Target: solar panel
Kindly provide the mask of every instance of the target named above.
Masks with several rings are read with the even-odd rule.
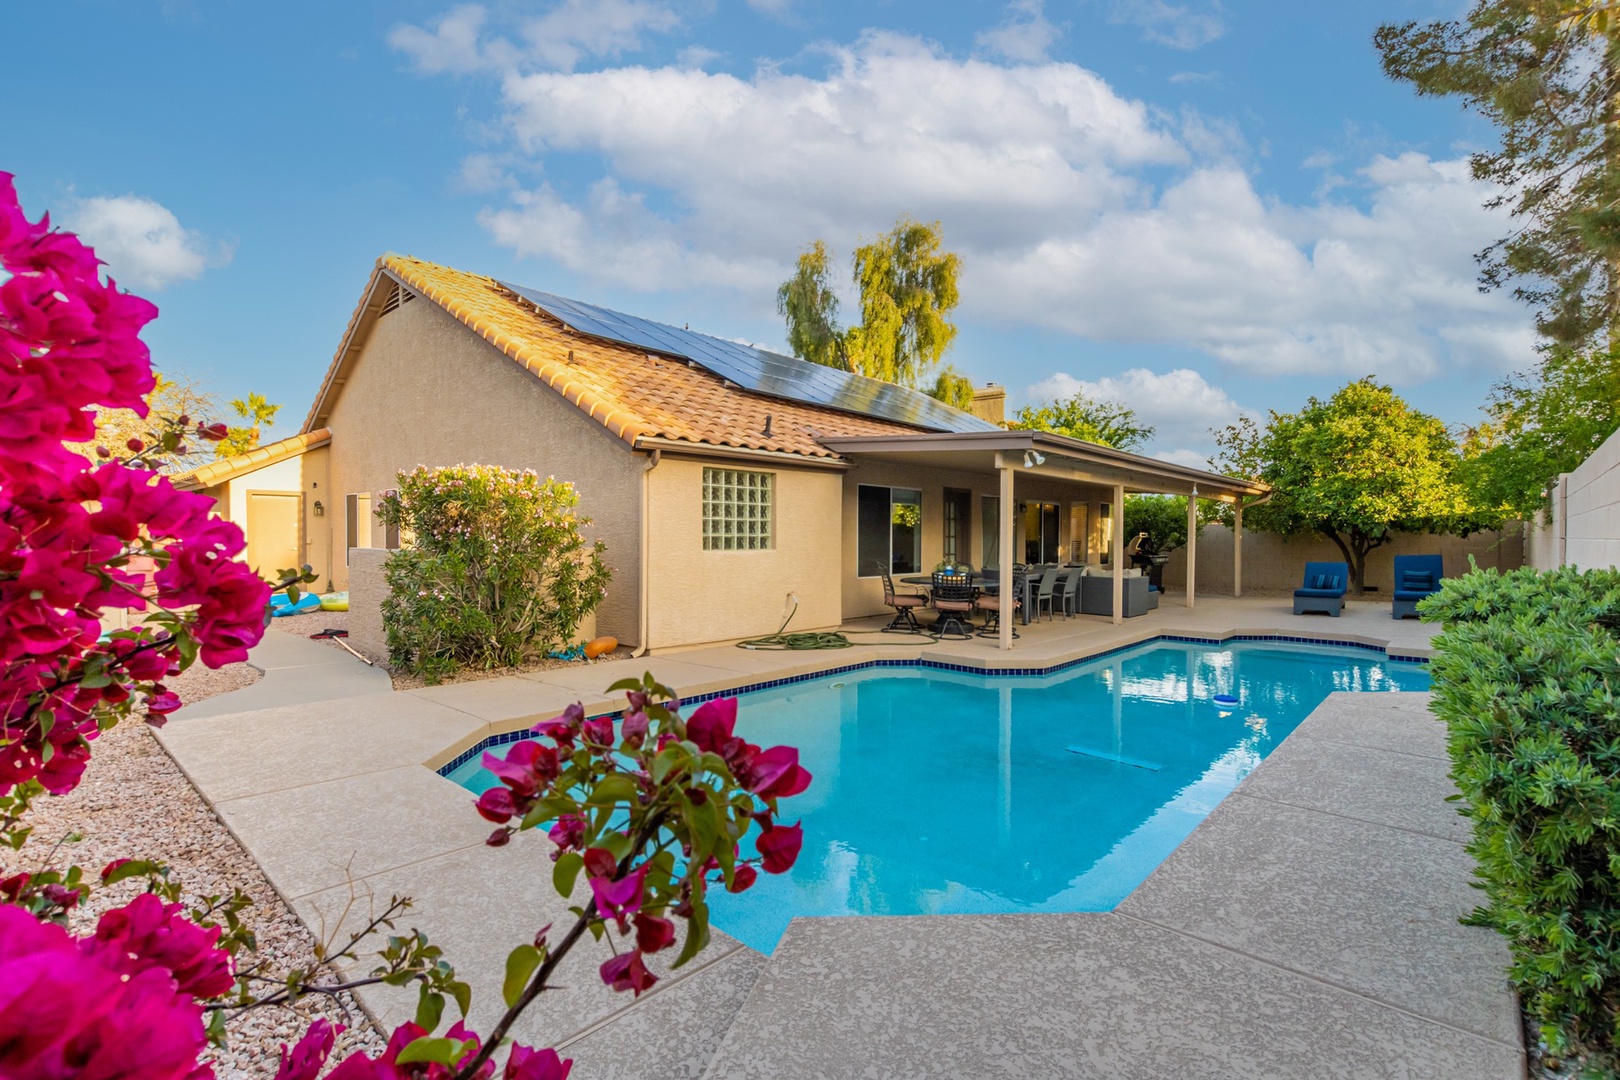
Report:
[[[936,431],[961,432],[999,430],[995,425],[945,404],[919,391],[742,344],[503,282],[504,287],[563,322],[578,333],[688,360],[749,391],[788,400],[892,420]]]

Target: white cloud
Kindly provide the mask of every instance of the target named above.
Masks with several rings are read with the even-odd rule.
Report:
[[[1199,11],[1189,5],[1169,3],[1164,0],[1111,0],[1110,21],[1116,24],[1138,26],[1147,40],[1180,50],[1193,50],[1224,36],[1226,27],[1218,0],[1212,0]]]
[[[1008,6],[1008,15],[999,26],[976,34],[976,43],[980,48],[1013,61],[1032,63],[1048,60],[1048,51],[1061,35],[1061,30],[1044,17],[1044,0],[1013,0]]]
[[[1134,410],[1137,421],[1155,428],[1154,447],[1212,446],[1209,430],[1223,428],[1245,414],[1255,415],[1255,410],[1242,407],[1225,391],[1209,383],[1199,372],[1184,367],[1159,374],[1145,368],[1134,368],[1088,381],[1060,372],[1026,389],[1026,399],[1034,403],[1065,399],[1081,393],[1095,400],[1123,403]],[[1167,455],[1195,453],[1201,465],[1208,454],[1187,450],[1171,450],[1155,454],[1169,460],[1181,460]]]
[[[175,215],[156,201],[132,194],[120,196],[91,198],[73,202],[65,216],[65,224],[91,245],[107,266],[105,272],[123,286],[160,289],[176,281],[196,279],[208,268],[229,263],[233,253],[229,246],[212,242],[201,233],[183,228]]]
[[[577,73],[506,68],[502,77],[503,168],[472,155],[465,181],[503,192],[478,218],[499,244],[598,280],[647,290],[721,287],[754,298],[763,314],[797,251],[818,236],[846,254],[855,237],[886,230],[901,212],[944,223],[946,243],[963,256],[964,315],[1013,325],[1034,325],[1094,340],[1193,348],[1244,372],[1376,376],[1401,384],[1456,370],[1512,371],[1532,356],[1530,319],[1508,295],[1478,293],[1473,255],[1507,228],[1502,214],[1481,209],[1490,190],[1470,178],[1466,161],[1377,157],[1346,173],[1345,185],[1306,203],[1288,203],[1257,191],[1236,126],[1167,114],[1120,95],[1094,73],[1069,63],[1006,64],[954,57],[916,38],[871,32],[849,47],[832,49],[827,70],[806,76],[764,66],[749,77],[677,67],[624,66]],[[581,187],[545,164],[559,154],[603,164]],[[527,187],[510,177],[539,174],[550,182]]]
[[[644,34],[668,32],[679,26],[680,18],[668,4],[651,0],[563,0],[540,15],[516,20],[508,29],[512,36],[488,34],[489,10],[477,4],[457,6],[430,24],[429,29],[407,24],[395,27],[387,37],[390,44],[410,56],[419,72],[464,74],[479,71],[497,72],[528,68],[570,71],[585,58],[615,57],[644,48]]]

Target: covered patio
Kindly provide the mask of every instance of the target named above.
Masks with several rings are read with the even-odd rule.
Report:
[[[1000,431],[822,438],[822,444],[853,463],[845,488],[854,490],[855,513],[845,515],[860,528],[866,493],[919,476],[941,478],[942,528],[922,534],[919,563],[925,567],[947,558],[968,562],[974,521],[980,521],[979,549],[985,570],[996,570],[998,582],[1011,582],[1018,562],[1060,562],[1072,565],[1109,566],[1112,588],[1111,623],[1122,624],[1125,618],[1125,498],[1128,493],[1189,496],[1185,607],[1196,607],[1196,498],[1212,499],[1234,507],[1234,595],[1241,596],[1242,518],[1244,509],[1270,497],[1266,484],[1190,468],[1043,431]],[[853,563],[857,580],[876,576],[872,561],[860,551],[865,538],[856,536]],[[1013,649],[1014,618],[1001,618],[997,649]],[[972,495],[980,490],[981,514],[973,514]]]

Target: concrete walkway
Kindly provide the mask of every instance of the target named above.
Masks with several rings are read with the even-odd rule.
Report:
[[[580,1080],[679,1077],[1009,1076],[1015,1077],[1521,1076],[1523,1070],[1516,1007],[1502,980],[1507,955],[1493,934],[1455,922],[1474,903],[1461,823],[1449,807],[1442,730],[1424,711],[1425,695],[1333,695],[1114,914],[797,920],[769,959],[718,932],[702,958],[636,1001],[603,989],[593,970],[609,953],[588,938],[558,976],[567,992],[545,995],[520,1025],[519,1038],[561,1046]],[[917,654],[964,663],[977,642],[783,654],[717,648],[398,693],[374,689],[378,673],[323,645],[272,634],[264,681],[180,714],[158,736],[302,918],[323,938],[353,926],[396,893],[416,900],[401,926],[426,930],[474,985],[473,1027],[487,1029],[497,1013],[505,954],[546,923],[568,918],[550,883],[549,841],[531,834],[492,850],[467,793],[429,769],[489,735],[529,725],[575,700],[607,708],[606,684],[647,667],[685,696],[864,661]],[[1152,632],[1208,635],[1282,628],[1345,639],[1398,630],[1403,651],[1422,650],[1433,628],[1383,619],[1289,620],[1285,599],[1201,602],[1195,614],[1167,608]],[[1032,629],[1020,660],[1070,658],[1139,639],[1151,628],[1071,621]],[[364,1003],[388,1026],[411,1016],[414,993],[383,990],[363,994]],[[321,681],[343,694],[318,705],[307,695]]]

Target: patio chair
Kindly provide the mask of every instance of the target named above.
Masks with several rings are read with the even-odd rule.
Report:
[[[984,592],[975,598],[974,607],[985,614],[985,622],[978,632],[980,636],[999,636],[1000,624],[1003,608],[1003,593]],[[1007,610],[1015,616],[1022,606],[1022,598],[1026,585],[1025,571],[1019,567],[1013,571],[1011,589],[1005,591],[1007,602]],[[1012,637],[1016,639],[1019,635],[1014,622]],[[986,575],[987,581],[989,574],[987,570]]]
[[[925,606],[927,602],[927,597],[913,593],[901,593],[896,591],[891,576],[885,573],[881,575],[885,606],[895,609],[895,615],[889,624],[882,628],[882,632],[896,632],[921,633],[922,629],[915,616],[915,609]]]
[[[975,607],[975,591],[971,584],[971,578],[966,574],[935,572],[932,576],[933,585],[931,606],[940,614],[932,630],[941,637],[954,637],[960,639],[967,639],[973,636],[965,617],[970,616]]]
[[[1419,601],[1440,589],[1443,578],[1443,560],[1440,554],[1424,555],[1399,555],[1394,557],[1394,588],[1392,606],[1392,618],[1398,620],[1408,617],[1417,617],[1417,605]]]
[[[1056,567],[1044,568],[1038,580],[1036,594],[1033,601],[1033,615],[1038,618],[1043,608],[1050,617],[1052,613],[1054,591],[1059,573]]]
[[[1302,586],[1294,591],[1294,614],[1323,613],[1337,618],[1341,614],[1349,577],[1348,565],[1343,562],[1306,562]]]
[[[1080,583],[1083,568],[1075,568],[1062,573],[1058,580],[1053,593],[1053,609],[1061,608],[1067,618],[1074,615],[1078,612]]]

